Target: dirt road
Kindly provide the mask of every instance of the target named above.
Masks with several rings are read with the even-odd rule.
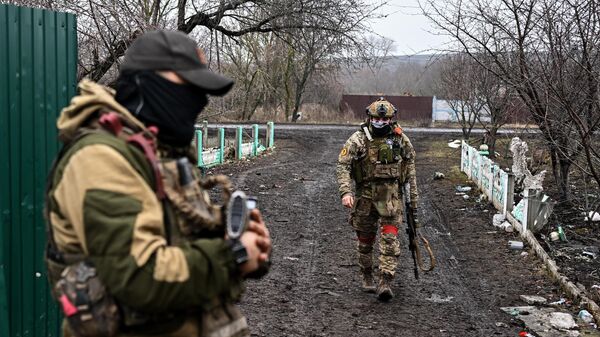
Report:
[[[535,259],[507,249],[507,241],[514,238],[514,234],[495,232],[490,220],[495,211],[485,203],[477,203],[474,194],[468,201],[455,194],[454,187],[465,179],[451,167],[459,165],[460,153],[445,146],[444,135],[409,134],[417,151],[418,184],[421,196],[420,215],[424,235],[429,238],[438,259],[437,269],[415,281],[405,235],[400,235],[403,249],[394,289],[396,296],[390,303],[379,303],[373,294],[361,292],[355,253],[355,236],[347,222],[348,212],[341,206],[335,179],[335,166],[340,148],[352,130],[282,130],[277,133],[274,153],[250,161],[226,165],[208,172],[231,174],[237,187],[257,196],[273,237],[274,244],[273,267],[269,275],[261,281],[250,281],[241,306],[256,336],[517,336],[520,329],[519,323],[500,311],[501,306],[524,305],[519,299],[520,294],[541,295],[553,300],[559,295]],[[446,180],[431,180],[435,170],[447,174]]]

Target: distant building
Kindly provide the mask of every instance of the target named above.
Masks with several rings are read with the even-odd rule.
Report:
[[[438,99],[434,96],[432,100],[432,121],[448,121],[457,122],[457,117],[455,111],[451,108],[449,103],[445,100],[441,99]]]
[[[463,114],[459,112],[458,113],[452,108],[450,103],[446,100],[442,99],[437,99],[435,95],[432,100],[432,121],[442,121],[459,122],[459,117]],[[482,109],[480,119],[484,122],[490,122],[490,115],[486,105]],[[469,115],[468,111],[465,111],[465,114],[472,122],[475,118],[475,114]]]
[[[451,107],[447,100],[442,99],[438,99],[434,96],[389,96],[383,95],[384,98],[392,103],[398,110],[398,119],[401,121],[419,121],[424,123],[430,123],[433,121],[443,121],[458,122],[458,115]],[[365,111],[367,106],[382,96],[380,95],[343,95],[340,104],[340,112],[352,114],[357,119],[364,119],[366,115]],[[507,112],[508,116],[508,123],[526,123],[531,121],[531,114],[519,100],[515,100]],[[490,122],[490,115],[487,107],[483,107],[481,119],[485,122]]]
[[[394,105],[398,110],[398,120],[409,120],[420,121],[428,123],[432,120],[432,101],[433,97],[429,96],[397,96],[383,95],[384,98]],[[382,96],[380,95],[343,95],[340,104],[340,111],[344,113],[350,113],[358,119],[363,119],[366,115],[366,109],[368,105]]]

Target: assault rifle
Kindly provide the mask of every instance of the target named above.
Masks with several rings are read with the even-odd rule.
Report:
[[[406,230],[408,238],[409,246],[413,261],[415,279],[419,279],[419,269],[426,272],[433,270],[436,261],[428,241],[420,232],[418,232],[414,216],[414,209],[411,205],[410,194],[410,183],[403,184],[403,195],[405,207],[405,214],[407,226]],[[421,240],[430,257],[430,264],[428,268],[424,268],[418,244],[419,239]]]

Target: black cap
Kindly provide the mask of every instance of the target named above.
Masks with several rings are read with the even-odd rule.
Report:
[[[159,30],[147,32],[135,40],[127,50],[120,71],[151,70],[173,71],[190,83],[205,90],[209,94],[221,96],[227,93],[234,84],[233,80],[213,72],[207,67],[203,52],[197,47],[196,42],[183,33],[178,31]]]

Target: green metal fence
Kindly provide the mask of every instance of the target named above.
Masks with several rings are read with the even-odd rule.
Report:
[[[45,242],[45,226],[43,220],[43,208],[45,181],[48,169],[58,148],[55,124],[58,112],[75,93],[77,57],[76,22],[74,15],[43,10],[4,5],[0,5],[0,221],[0,336],[59,336],[59,312],[49,294],[43,257]]]

